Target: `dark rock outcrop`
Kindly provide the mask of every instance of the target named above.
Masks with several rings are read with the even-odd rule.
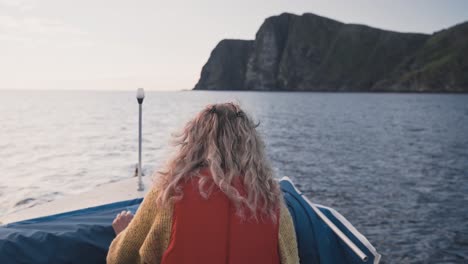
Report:
[[[238,40],[222,40],[211,53],[209,62],[204,65],[200,79],[194,89],[205,90],[242,90],[244,89],[246,66],[254,41]]]
[[[201,77],[194,89],[199,90],[268,90],[307,91],[384,91],[407,92],[468,92],[468,22],[433,34],[400,33],[378,29],[362,25],[346,24],[312,14],[305,14],[301,16],[286,13],[278,16],[267,18],[258,31],[254,41],[236,40],[223,40],[216,46],[202,70]]]

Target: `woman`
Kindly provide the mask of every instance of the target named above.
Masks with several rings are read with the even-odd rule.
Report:
[[[107,263],[156,263],[169,264],[200,263],[209,264],[232,263],[270,263],[295,264],[299,263],[295,233],[291,217],[284,203],[278,183],[274,180],[272,169],[265,156],[263,143],[252,120],[237,104],[227,103],[208,106],[190,121],[176,140],[177,153],[169,162],[165,170],[159,173],[156,183],[146,196],[134,218],[129,212],[123,212],[117,216],[113,224],[117,236],[111,244],[107,258]]]

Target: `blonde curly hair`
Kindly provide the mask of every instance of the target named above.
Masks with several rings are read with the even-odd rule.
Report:
[[[215,184],[233,203],[237,209],[237,214],[244,217],[246,208],[255,219],[267,217],[276,221],[281,194],[278,182],[273,178],[273,171],[265,154],[265,145],[256,129],[258,125],[235,103],[221,103],[207,106],[186,124],[182,132],[175,136],[175,145],[177,149],[175,156],[170,159],[163,170],[157,172],[157,179],[155,187],[158,194],[157,199],[158,206],[164,206],[173,201],[180,200],[183,195],[182,184],[193,178],[198,178],[200,194],[204,197],[208,198]],[[211,172],[212,178],[200,176],[200,168],[206,168]],[[243,194],[234,186],[235,182],[240,182],[243,186]]]

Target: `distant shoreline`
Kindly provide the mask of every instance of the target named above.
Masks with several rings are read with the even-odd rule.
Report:
[[[468,91],[463,91],[457,92],[451,91],[447,92],[435,91],[423,91],[419,92],[411,91],[349,91],[315,91],[305,90],[307,91],[289,90],[205,90],[183,89],[177,90],[145,90],[149,93],[156,92],[166,93],[189,92],[237,92],[260,93],[326,93],[347,94],[345,93],[354,94],[418,94],[468,94]],[[100,92],[104,93],[121,92],[126,93],[130,92],[134,92],[134,90],[104,90],[92,89],[68,89],[64,90],[56,89],[0,89],[0,92],[31,92],[35,93],[46,92]]]
[[[467,94],[468,96],[468,91],[462,91],[458,92],[452,91],[445,92],[437,91],[423,91],[419,92],[411,91],[331,91],[327,90],[321,91],[313,91],[307,90],[303,91],[293,90],[197,90],[194,89],[190,90],[178,90],[185,92],[251,92],[256,93],[254,92],[265,93],[335,93],[339,94],[350,93],[383,94]]]

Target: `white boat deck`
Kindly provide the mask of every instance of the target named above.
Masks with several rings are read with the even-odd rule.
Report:
[[[57,200],[35,206],[30,208],[26,208],[0,217],[0,224],[5,224],[18,221],[39,217],[66,212],[100,205],[126,200],[143,197],[152,185],[152,181],[151,177],[143,177],[144,191],[137,191],[137,177],[132,177],[132,178],[100,186],[89,192],[74,195],[70,195]]]

